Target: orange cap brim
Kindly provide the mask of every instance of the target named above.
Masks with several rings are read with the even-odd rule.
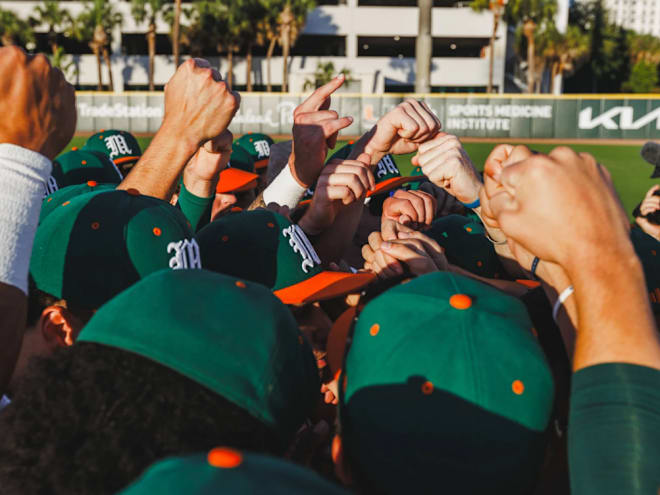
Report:
[[[253,173],[234,168],[229,168],[220,172],[219,180],[216,189],[216,193],[224,193],[245,191],[246,190],[253,189],[257,186],[258,175]]]
[[[387,192],[396,188],[406,183],[415,182],[419,182],[427,179],[423,176],[411,176],[409,177],[395,177],[387,180],[380,183],[376,184],[375,188],[367,193],[367,197]]]
[[[267,167],[269,162],[269,159],[264,159],[262,160],[257,161],[254,163],[255,169],[262,169]]]
[[[125,156],[127,157],[122,157],[114,159],[113,158],[113,162],[117,165],[133,161],[137,162],[140,158],[140,156]]]
[[[377,276],[372,273],[350,273],[342,272],[324,271],[302,282],[273,292],[284,304],[301,304],[323,300],[330,299],[355,292],[372,282]]]
[[[346,343],[351,325],[357,313],[357,307],[350,307],[337,318],[328,335],[326,349],[327,354],[326,359],[328,365],[333,376],[340,371],[343,364],[343,360],[345,351]]]

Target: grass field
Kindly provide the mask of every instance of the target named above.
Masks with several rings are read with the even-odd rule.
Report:
[[[590,144],[581,145],[571,144],[570,147],[579,152],[589,152],[602,164],[608,168],[612,175],[617,190],[629,215],[634,207],[639,203],[647,191],[656,181],[649,178],[653,168],[640,157],[640,146],[634,145]],[[485,159],[496,144],[488,142],[470,142],[465,144],[465,148],[478,168],[482,170]],[[411,168],[410,159],[411,155],[396,156],[397,163],[404,174]],[[542,152],[548,152],[559,144],[530,144],[532,149]],[[74,146],[82,147],[87,137],[75,136],[68,149]],[[152,139],[148,137],[140,137],[138,141],[144,151]]]

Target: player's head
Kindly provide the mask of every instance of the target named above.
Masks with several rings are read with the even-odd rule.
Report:
[[[255,192],[259,176],[255,173],[254,160],[250,154],[239,146],[235,145],[230,158],[227,168],[220,172],[219,179],[216,188],[216,192],[211,214],[212,219],[218,218],[233,211],[240,211],[249,207],[256,197]]]
[[[308,343],[299,332],[289,311],[266,289],[259,285],[201,270],[162,270],[138,282],[99,309],[82,331],[73,348],[33,362],[13,400],[0,418],[3,440],[0,450],[0,484],[7,493],[42,493],[115,493],[161,457],[207,450],[218,444],[281,456],[317,400],[319,387],[315,362]]]
[[[345,492],[338,486],[333,484],[311,471],[293,463],[268,456],[245,452],[226,447],[216,447],[207,452],[163,460],[150,467],[141,477],[118,495],[147,495],[171,493],[184,493],[188,495],[203,495],[211,493],[262,493],[266,486],[268,494],[285,495],[340,495]]]
[[[267,172],[269,161],[271,154],[271,147],[274,143],[273,139],[267,135],[262,133],[255,133],[251,132],[234,141],[234,147],[240,147],[250,154],[253,159],[256,171],[259,175],[259,183],[256,189],[260,192],[265,188],[266,184]]]
[[[104,154],[98,151],[74,148],[73,150],[59,156],[54,160],[52,172],[45,185],[44,198],[65,187],[74,185],[85,184],[90,181],[100,184],[119,184],[123,177],[121,173],[111,159]]]
[[[322,270],[319,258],[310,241],[301,229],[286,218],[269,210],[254,210],[226,216],[207,225],[196,234],[203,265],[206,269],[239,277],[259,283],[269,288],[286,304],[302,304],[329,299],[357,291],[375,279],[373,274],[357,274]]]
[[[110,129],[111,130],[103,130],[91,136],[86,142],[83,149],[97,151],[103,153],[109,157],[122,172],[125,175],[129,172],[142,155],[140,146],[136,138],[130,133],[126,131]]]
[[[421,277],[387,291],[367,304],[356,323],[339,382],[340,408],[340,432],[333,442],[333,456],[343,480],[350,480],[366,493],[415,493],[434,492],[440,488],[448,493],[530,493],[544,456],[545,436],[553,404],[553,378],[542,351],[532,332],[532,326],[524,307],[519,301],[476,281],[445,272],[439,272]]]
[[[114,190],[89,192],[64,200],[56,194],[50,204],[57,203],[41,222],[36,232],[30,264],[30,288],[28,300],[28,319],[24,341],[12,382],[23,373],[30,358],[36,355],[48,355],[57,347],[72,345],[81,329],[96,309],[116,295],[150,273],[166,268],[200,268],[198,250],[187,222],[180,211],[160,200],[126,191]]]

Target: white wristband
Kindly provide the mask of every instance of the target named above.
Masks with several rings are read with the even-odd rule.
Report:
[[[39,153],[11,144],[0,144],[0,282],[17,287],[27,294],[28,286],[27,282],[30,259],[46,182],[51,172],[52,165],[50,160]]]
[[[275,203],[281,206],[288,206],[291,210],[295,208],[305,194],[306,188],[300,185],[292,175],[289,164],[287,164],[267,188],[263,191],[263,199],[265,204]]]
[[[558,312],[563,303],[574,293],[574,288],[571,284],[563,291],[561,293],[558,298],[553,307],[552,314],[553,320],[556,322]]]

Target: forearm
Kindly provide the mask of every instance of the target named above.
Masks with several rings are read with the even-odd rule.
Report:
[[[368,148],[368,144],[370,140],[376,132],[376,125],[371,130],[364,134],[355,142],[347,159],[354,160],[358,158],[362,153],[366,153],[371,157],[370,165],[375,166],[387,154],[385,153]]]
[[[177,181],[183,169],[198,148],[198,143],[181,139],[181,134],[177,129],[164,124],[160,129],[147,149],[133,169],[116,189],[135,189],[141,194],[155,197],[169,202],[176,185]]]
[[[631,246],[628,243],[621,248],[605,252],[601,250],[591,257],[576,255],[566,268],[574,287],[579,320],[573,366],[575,370],[600,363],[615,362],[630,363],[660,369],[660,345],[657,332],[649,304],[641,265]]]
[[[298,223],[305,233],[314,238],[314,247],[321,260],[325,263],[340,261],[354,237],[361,218],[364,207],[362,201],[358,200],[352,204],[341,209],[337,215],[332,225],[320,233],[315,231],[311,225],[314,222],[308,222],[308,218],[304,215]]]

